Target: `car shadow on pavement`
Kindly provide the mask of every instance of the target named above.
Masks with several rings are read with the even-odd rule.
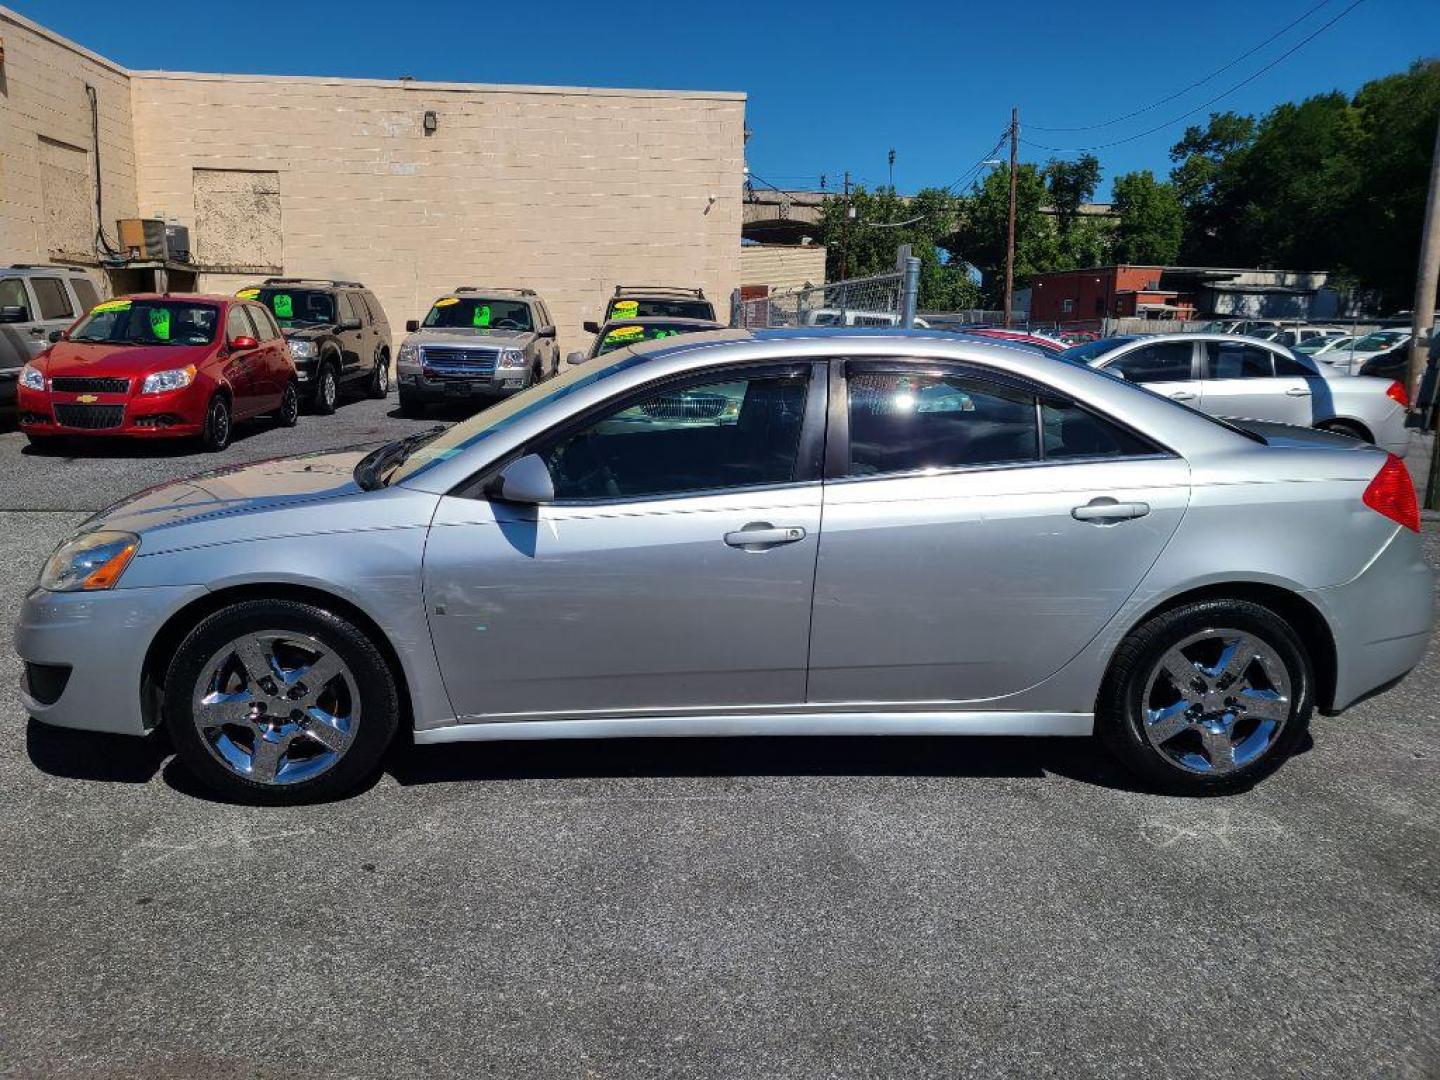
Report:
[[[33,765],[45,774],[55,777],[116,783],[144,784],[151,780],[174,751],[167,733],[162,728],[142,738],[66,729],[44,724],[32,718],[28,722],[26,733],[26,751]]]
[[[494,780],[641,777],[797,776],[887,776],[1045,779],[1053,775],[1116,790],[1144,791],[1137,781],[1094,740],[1069,738],[877,736],[791,737],[567,740],[440,744],[431,746],[399,745],[391,753],[386,771],[401,785]]]
[[[158,459],[194,456],[202,451],[196,438],[131,438],[127,437],[89,438],[81,436],[67,436],[26,445],[21,450],[22,456],[49,458],[95,458]],[[260,419],[236,422],[230,447],[236,447],[253,438],[276,430],[276,425],[264,417]]]

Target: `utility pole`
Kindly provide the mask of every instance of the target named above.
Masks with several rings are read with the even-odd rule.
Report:
[[[842,220],[840,266],[840,280],[846,280],[848,276],[848,242],[849,224],[851,212],[850,197],[850,174],[848,170],[844,173],[844,215]]]
[[[1432,156],[1429,190],[1422,233],[1416,291],[1413,309],[1407,388],[1412,397],[1417,395],[1426,368],[1427,348],[1421,342],[1421,334],[1434,327],[1437,288],[1440,288],[1440,122],[1437,122],[1436,142]],[[1432,439],[1430,468],[1425,495],[1425,504],[1428,509],[1440,509],[1440,454],[1437,450],[1436,440]]]
[[[893,172],[896,157],[896,152],[892,147],[888,152],[889,180],[889,185],[893,192],[894,187]]]
[[[1018,106],[1012,109],[1012,118],[1009,131],[1010,139],[1009,174],[1009,200],[1004,305],[1004,324],[1006,328],[1011,327],[1013,319],[1014,264],[1016,241],[1017,157],[1018,123]]]

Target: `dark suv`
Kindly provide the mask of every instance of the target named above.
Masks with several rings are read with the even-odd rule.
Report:
[[[391,331],[382,308],[372,292],[359,283],[326,279],[270,278],[260,285],[240,290],[238,297],[257,300],[274,314],[287,341],[296,367],[303,398],[315,413],[332,414],[345,384],[362,386],[371,398],[385,398],[390,390]]]
[[[599,321],[587,321],[583,324],[586,331],[598,335],[602,323],[618,320],[664,318],[715,321],[714,305],[705,298],[703,289],[660,286],[617,286],[608,302],[604,319]]]

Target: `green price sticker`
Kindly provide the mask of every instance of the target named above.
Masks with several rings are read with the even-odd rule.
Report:
[[[489,305],[483,305],[476,308],[473,315],[473,325],[477,327],[489,327],[491,322],[491,309]]]
[[[158,308],[150,308],[149,313],[149,322],[153,333],[158,340],[165,341],[170,340],[171,324],[170,313],[168,309]]]
[[[287,294],[276,294],[273,298],[273,308],[277,317],[283,319],[289,319],[293,317],[293,304],[292,297]]]

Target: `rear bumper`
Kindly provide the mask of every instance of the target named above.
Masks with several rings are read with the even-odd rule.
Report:
[[[42,666],[42,671],[28,671],[21,687],[21,699],[29,714],[41,722],[61,727],[140,736],[146,730],[142,694],[143,660],[155,633],[176,610],[207,592],[203,585],[125,589],[86,593],[54,593],[35,588],[23,602],[17,621],[15,651],[26,664]],[[69,669],[63,680],[54,669]]]
[[[1434,574],[1422,556],[1419,536],[1399,526],[1387,545],[1363,572],[1348,583],[1303,594],[1323,612],[1334,636],[1336,649],[1336,679],[1334,699],[1329,712],[1339,712],[1372,693],[1400,680],[1422,660],[1428,646],[1434,621]]]

